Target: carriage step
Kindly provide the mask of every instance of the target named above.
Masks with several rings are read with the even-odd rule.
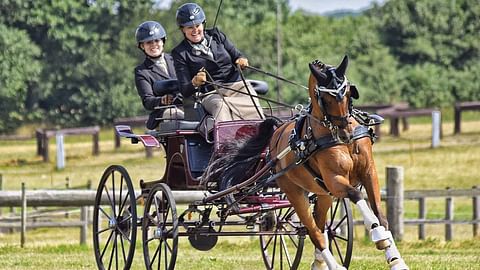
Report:
[[[134,134],[130,126],[126,125],[116,125],[115,128],[116,132],[120,138],[121,137],[130,138],[133,144],[137,144],[138,142],[142,142],[142,144],[146,147],[160,147],[160,144],[156,138],[151,135],[145,134],[140,135]]]

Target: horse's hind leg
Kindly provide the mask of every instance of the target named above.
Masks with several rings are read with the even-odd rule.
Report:
[[[386,261],[389,265],[391,270],[408,270],[409,268],[401,257],[400,253],[396,247],[394,240],[390,231],[386,230],[384,226],[381,225],[377,217],[373,214],[372,210],[368,207],[367,203],[362,197],[361,193],[356,189],[352,187],[347,192],[349,198],[357,207],[363,216],[366,229],[370,231],[370,236],[372,240],[375,244],[377,248],[381,250],[385,250]]]
[[[278,185],[285,194],[295,210],[295,211],[303,225],[307,228],[308,233],[311,240],[315,246],[320,252],[321,256],[328,266],[328,270],[345,270],[345,268],[337,263],[331,252],[327,248],[326,242],[322,230],[317,225],[310,209],[308,198],[306,197],[303,189],[293,184],[287,180],[283,179],[285,181],[277,180]],[[314,270],[324,270],[321,268],[312,268]]]

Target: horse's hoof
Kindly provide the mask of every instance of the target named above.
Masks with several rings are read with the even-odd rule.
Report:
[[[327,263],[324,261],[314,260],[311,265],[311,270],[329,270],[328,267]]]
[[[375,242],[376,248],[379,250],[383,250],[391,246],[391,241],[390,243],[389,239],[386,239],[382,240]]]
[[[392,260],[389,264],[390,270],[409,270],[409,268],[406,264],[403,259],[400,258]]]

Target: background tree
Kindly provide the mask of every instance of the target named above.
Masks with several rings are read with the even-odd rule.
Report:
[[[360,13],[334,13],[327,16],[312,14],[307,11],[291,11],[287,0],[248,0],[242,1],[224,0],[218,18],[217,25],[249,59],[251,65],[272,73],[277,73],[277,37],[281,38],[282,76],[306,86],[309,73],[307,64],[316,59],[336,66],[345,53],[350,56],[349,79],[359,87],[361,99],[354,104],[407,102],[416,107],[437,106],[451,106],[454,101],[479,100],[478,82],[480,78],[480,7],[477,0],[415,0],[389,1]],[[144,54],[135,46],[134,33],[137,26],[145,20],[157,20],[166,28],[168,37],[165,46],[168,52],[184,38],[176,25],[175,16],[177,8],[188,0],[173,0],[170,7],[163,9],[158,8],[162,1],[92,0],[37,1],[5,0],[0,2],[0,58],[3,68],[0,72],[1,117],[0,132],[10,131],[28,121],[47,126],[62,127],[112,123],[115,118],[145,114],[134,86],[133,68],[143,60]],[[282,83],[281,101],[291,104],[308,103],[307,94],[302,88]],[[212,28],[220,0],[199,0],[207,15],[207,28]],[[269,97],[276,98],[276,80],[248,70],[244,72],[249,78],[266,80],[270,86]],[[280,21],[281,34],[277,35],[277,25]],[[281,12],[277,15],[277,5]]]
[[[11,131],[18,127],[24,121],[34,118],[36,110],[32,96],[34,95],[28,91],[38,82],[41,67],[37,59],[40,54],[40,50],[30,39],[26,32],[18,29],[8,27],[0,23],[0,61],[1,65],[0,72],[0,132],[6,132]]]

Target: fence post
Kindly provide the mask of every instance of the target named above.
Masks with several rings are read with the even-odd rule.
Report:
[[[4,175],[0,174],[0,191],[3,191],[3,176]],[[7,230],[8,229],[2,228],[0,228],[0,233],[6,232]],[[0,217],[2,217],[3,211],[2,213],[2,209],[0,206]]]
[[[153,156],[153,147],[145,147],[146,154],[146,158],[152,158]]]
[[[113,130],[114,132],[114,148],[116,149],[120,147],[121,145],[120,137],[119,136],[115,128],[115,126]]]
[[[25,182],[22,182],[21,187],[21,197],[22,201],[21,216],[21,247],[22,249],[25,245],[26,235],[27,212],[27,203],[25,186]]]
[[[473,236],[475,237],[479,236],[479,227],[480,209],[480,196],[474,196],[473,199],[473,221],[474,219],[473,226]],[[472,188],[476,190],[476,189],[480,188],[477,186],[473,186]]]
[[[453,198],[454,197],[446,197],[445,217],[446,222],[445,227],[445,237],[446,241],[451,241],[453,237],[453,227],[452,223],[454,215]],[[450,190],[450,186],[445,189]]]
[[[82,224],[81,226],[80,233],[80,244],[82,245],[86,244],[87,235],[88,227],[88,208],[87,206],[83,206],[80,210],[80,220]]]
[[[47,131],[44,131],[42,138],[42,146],[43,144],[42,152],[43,160],[44,162],[48,162],[50,161],[49,154],[49,137],[47,135]]]
[[[69,177],[66,177],[65,180],[65,186],[66,190],[69,190],[70,188],[70,181]],[[69,212],[67,209],[65,212],[65,218],[69,218]]]
[[[93,143],[93,147],[92,151],[95,156],[99,155],[100,150],[99,149],[99,131],[98,131],[94,133],[92,137]]]
[[[35,133],[37,146],[37,155],[42,155],[43,153],[43,139],[42,130],[40,129],[36,129]]]
[[[64,136],[62,133],[58,133],[57,135],[56,133],[56,145],[57,149],[56,150],[57,157],[56,158],[56,165],[57,169],[64,169],[65,167],[65,155],[64,140]]]
[[[456,103],[455,105],[454,112],[454,134],[459,134],[461,131],[461,108],[460,104]]]
[[[403,167],[395,166],[387,166],[386,170],[387,182],[387,219],[389,223],[390,230],[393,236],[397,240],[402,240],[404,232],[404,215],[403,204],[404,206],[403,182],[404,176]]]
[[[425,197],[422,197],[418,199],[419,205],[419,217],[420,221],[424,221],[426,218],[426,202]],[[425,225],[424,223],[420,223],[418,226],[418,237],[420,240],[424,240],[425,238]]]
[[[434,148],[440,146],[441,128],[441,112],[439,111],[433,111],[432,114],[432,140],[431,147]]]

